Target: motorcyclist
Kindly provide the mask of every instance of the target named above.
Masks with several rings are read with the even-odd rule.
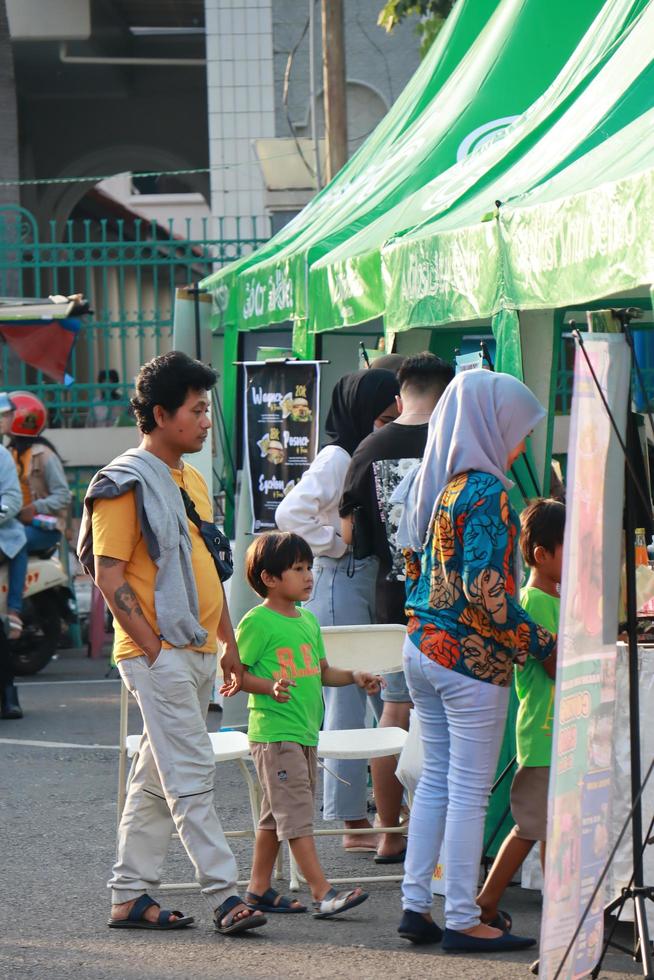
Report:
[[[13,456],[22,493],[22,506],[17,515],[24,528],[26,540],[25,548],[15,556],[10,565],[10,579],[16,575],[15,566],[22,568],[21,600],[27,566],[27,555],[55,549],[65,528],[71,496],[62,462],[55,448],[42,434],[47,422],[47,411],[42,401],[30,392],[12,391],[10,399],[14,407],[13,412],[5,415],[9,438],[9,450]],[[10,639],[18,639],[22,630],[19,607],[13,610],[10,625]]]

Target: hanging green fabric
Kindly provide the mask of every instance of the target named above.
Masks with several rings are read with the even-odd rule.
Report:
[[[501,309],[492,319],[492,330],[496,343],[495,370],[512,375],[520,380],[524,380],[520,325],[518,312],[513,309]],[[510,788],[515,768],[514,764],[490,798],[485,829],[485,841],[493,840],[488,853],[494,857],[502,842],[513,826],[513,822],[510,812]],[[519,702],[515,690],[512,685],[505,728],[495,780],[512,761],[516,754],[516,725]],[[518,485],[522,485],[528,497],[537,495],[523,460],[514,463],[513,473],[516,484],[509,494],[513,506],[518,513],[524,508],[524,499]]]
[[[519,318],[517,311],[512,309],[502,309],[492,317],[492,330],[496,343],[496,354],[495,369],[499,372],[510,374],[520,380],[524,380]]]
[[[293,353],[298,357],[305,360],[312,359],[315,355],[315,334],[309,332],[306,318],[293,321],[292,344]]]

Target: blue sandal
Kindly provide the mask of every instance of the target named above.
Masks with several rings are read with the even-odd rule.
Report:
[[[298,900],[283,896],[271,887],[260,896],[248,891],[245,894],[245,903],[248,908],[266,913],[303,913],[307,911],[306,906],[302,905]]]
[[[195,921],[193,916],[183,916],[182,912],[161,909],[159,904],[146,894],[144,894],[134,902],[127,918],[119,920],[111,918],[108,922],[109,928],[120,929],[140,929],[156,931],[168,931],[187,927]],[[152,922],[144,918],[145,911],[154,905],[161,910],[156,921]],[[177,919],[170,920],[171,915],[177,916]]]
[[[215,930],[221,934],[226,935],[238,933],[265,925],[267,920],[261,913],[248,908],[247,904],[236,895],[231,895],[214,911],[214,922]],[[235,918],[239,906],[243,906],[249,912],[248,916],[239,919]],[[226,925],[222,924],[223,919],[227,920]]]

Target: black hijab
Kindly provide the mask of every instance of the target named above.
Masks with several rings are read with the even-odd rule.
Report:
[[[395,373],[380,369],[371,370],[367,369],[348,374],[341,378],[332,392],[331,406],[326,421],[326,432],[329,438],[327,445],[341,446],[351,456],[361,441],[372,432],[375,419],[394,401],[395,396],[399,394],[399,387]]]

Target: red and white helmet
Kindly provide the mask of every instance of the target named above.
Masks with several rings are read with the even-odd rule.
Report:
[[[34,438],[40,435],[47,425],[47,411],[41,400],[30,392],[12,391],[10,398],[15,407],[14,416],[10,428],[10,434],[15,436],[30,437]]]

